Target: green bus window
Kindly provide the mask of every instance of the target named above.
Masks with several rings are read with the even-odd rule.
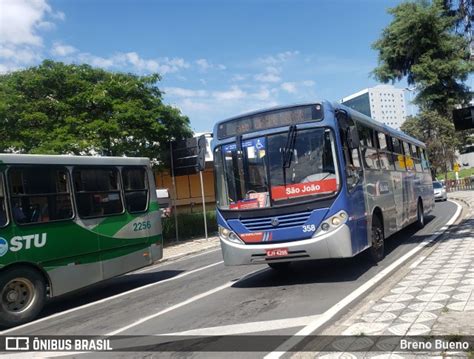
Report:
[[[146,171],[142,168],[131,168],[129,167],[122,170],[122,180],[125,197],[125,204],[128,212],[131,213],[143,212],[147,210],[148,204],[148,189]]]
[[[31,166],[27,167],[11,167],[8,174],[11,191],[11,206],[14,219],[16,223],[21,224],[43,223],[52,221],[72,219],[73,215],[71,197],[68,178],[68,173],[65,168],[61,168],[45,166]]]
[[[0,227],[3,227],[7,225],[8,221],[6,206],[6,202],[3,178],[3,174],[1,172],[0,174]]]
[[[73,172],[74,188],[76,196],[77,209],[81,218],[101,217],[123,213],[124,210],[120,191],[118,171],[116,168],[99,169],[91,168],[82,168],[76,167]]]

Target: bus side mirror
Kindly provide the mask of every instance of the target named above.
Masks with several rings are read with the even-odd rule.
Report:
[[[351,149],[355,149],[359,147],[359,138],[357,128],[354,126],[350,126],[347,132],[347,140],[348,148]]]

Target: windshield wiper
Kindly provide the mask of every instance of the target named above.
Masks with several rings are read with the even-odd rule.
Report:
[[[283,157],[283,161],[282,165],[283,175],[284,186],[286,187],[287,183],[286,174],[286,169],[290,167],[291,165],[297,132],[296,125],[292,125],[289,129],[289,132],[287,137],[287,141],[282,153]]]
[[[295,143],[295,142],[297,131],[296,125],[291,125],[293,126],[290,126],[286,144],[283,150],[283,165],[282,163],[283,168],[289,168],[292,160]]]

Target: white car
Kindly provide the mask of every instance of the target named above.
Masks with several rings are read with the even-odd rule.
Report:
[[[441,185],[443,184],[437,181],[433,181],[433,186],[435,202],[437,200],[447,201],[447,194],[445,186]]]

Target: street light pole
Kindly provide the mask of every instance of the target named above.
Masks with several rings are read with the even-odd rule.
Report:
[[[409,102],[408,105],[410,109],[409,111],[409,115],[411,118],[414,114],[413,107],[413,95],[411,95],[415,92],[416,88],[415,87],[409,88],[411,87],[406,87],[405,90],[408,91],[409,95],[409,99],[408,97]]]

